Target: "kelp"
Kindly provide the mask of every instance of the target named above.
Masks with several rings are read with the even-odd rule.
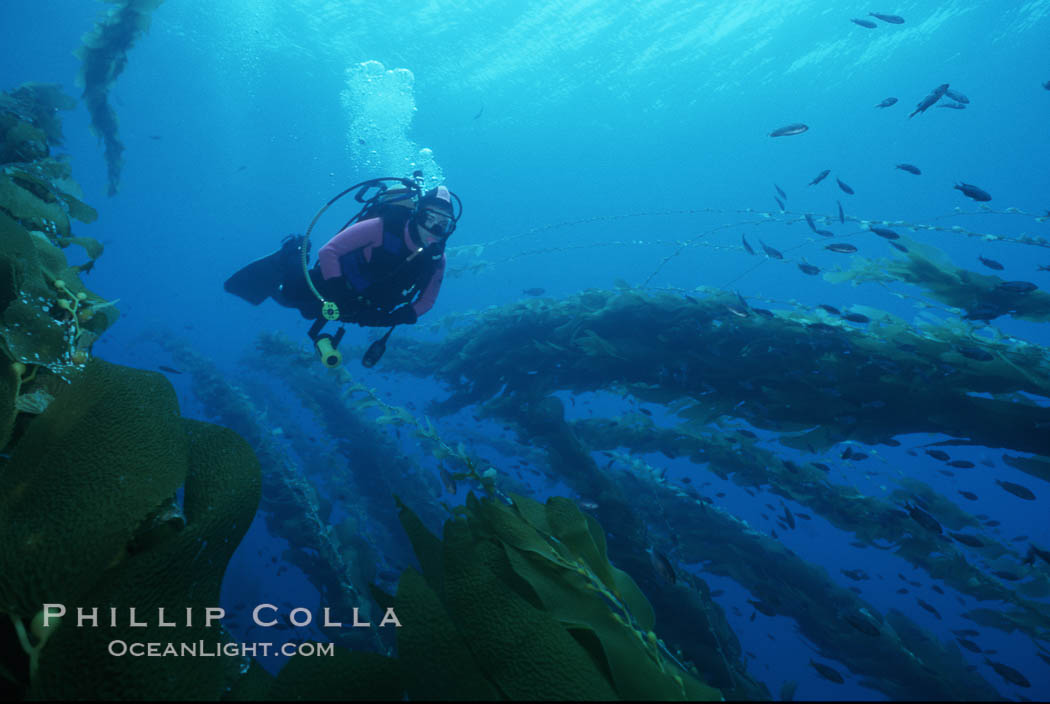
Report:
[[[284,557],[299,566],[336,613],[350,613],[357,606],[366,614],[370,607],[362,595],[366,593],[366,586],[359,581],[357,567],[347,561],[336,531],[327,523],[319,494],[293,457],[288,454],[265,414],[242,387],[226,377],[213,363],[170,334],[157,333],[144,336],[163,347],[191,380],[194,392],[210,417],[215,418],[245,438],[259,459],[263,474],[262,509],[272,533],[286,539],[292,548]],[[380,647],[379,636],[375,628],[341,631],[346,645]]]
[[[92,238],[73,236],[71,217],[90,223],[98,214],[79,200],[80,190],[66,161],[49,157],[50,148],[62,135],[54,112],[70,105],[57,86],[28,84],[0,95],[0,155],[4,159],[19,159],[0,168],[0,365],[4,366],[0,387],[0,450],[18,434],[30,415],[38,415],[89,360],[93,343],[119,316],[113,301],[106,301],[89,291],[79,279],[102,253],[102,245]],[[83,246],[91,258],[86,264],[70,266],[61,248],[73,243]]]
[[[109,103],[109,90],[126,66],[127,54],[137,39],[149,29],[152,13],[164,0],[109,0],[117,4],[96,25],[94,29],[83,37],[83,43],[76,53],[82,64],[79,79],[83,86],[83,97],[92,121],[92,130],[104,143],[108,174],[110,197],[117,193],[123,161],[124,146],[120,140],[116,113]]]
[[[0,122],[8,132],[0,135],[4,144],[0,151],[0,163],[15,161],[30,161],[34,158],[17,158],[26,154],[22,150],[27,146],[38,151],[41,145],[25,145],[25,139],[15,139],[10,130],[14,129],[24,136],[32,136],[45,144],[61,146],[64,140],[60,117],[57,111],[74,109],[76,103],[74,99],[66,95],[59,84],[27,82],[17,88],[0,93],[0,114],[12,115],[17,120],[11,121],[5,118],[0,118]],[[23,123],[42,132],[42,140],[24,126],[19,126],[18,123]]]
[[[858,493],[854,488],[828,483],[825,472],[810,463],[785,462],[753,440],[735,434],[657,427],[649,420],[630,422],[620,417],[614,425],[607,419],[578,420],[571,424],[574,433],[595,452],[627,447],[635,456],[658,451],[688,457],[691,462],[742,487],[761,488],[798,503],[872,548],[889,550],[948,585],[981,601],[999,600],[1011,608],[1020,629],[1032,637],[1050,640],[1050,608],[1021,594],[979,569],[967,556],[972,554],[983,560],[1009,558],[1018,565],[1024,556],[983,531],[982,523],[916,478],[900,477],[901,488],[892,493],[893,503]],[[644,471],[645,464],[622,453],[615,453],[610,470],[630,472],[632,481],[654,482],[703,508],[711,499],[691,488],[677,489],[660,478],[658,472]],[[964,548],[918,526],[901,507],[914,500],[952,532],[964,530],[982,542],[981,548]],[[1025,581],[1025,595],[1037,599],[1050,593],[1050,581],[1039,569],[1022,566],[1014,568]]]
[[[683,563],[703,563],[705,572],[732,578],[775,613],[795,619],[801,632],[828,657],[840,660],[857,673],[867,677],[866,684],[894,698],[965,698],[970,690],[990,696],[995,692],[979,677],[965,671],[965,662],[935,647],[938,662],[951,662],[951,666],[935,672],[909,654],[909,647],[892,629],[884,628],[877,610],[852,592],[833,583],[822,568],[808,564],[774,538],[758,532],[729,513],[655,479],[655,472],[639,473],[625,479],[617,478],[611,467],[599,471],[590,455],[591,448],[565,423],[560,429],[555,414],[546,413],[547,428],[529,420],[535,415],[526,405],[521,412],[511,398],[489,404],[489,408],[524,425],[530,443],[546,446],[559,475],[580,494],[596,499],[598,515],[611,534],[609,555],[634,574],[657,607],[656,595],[668,588],[639,575],[640,564],[630,558],[639,548],[631,543],[655,539],[638,534],[638,524],[673,526],[675,550]],[[690,620],[694,603],[680,590],[668,596],[667,619],[680,626]],[[696,628],[680,628],[664,637],[686,653],[696,652]],[[859,619],[876,624],[880,634],[876,637],[860,633],[849,621]],[[630,487],[629,502],[617,498]],[[711,664],[709,660],[698,664],[703,673]],[[940,681],[946,672],[951,683]]]
[[[970,319],[988,321],[1004,315],[1035,322],[1050,322],[1050,294],[1040,290],[1019,290],[1013,286],[1014,282],[995,276],[957,267],[950,262],[947,256],[931,246],[905,239],[909,252],[903,257],[873,260],[855,256],[850,270],[826,274],[826,279],[833,283],[852,282],[908,283],[920,287],[933,298],[956,309]]]
[[[848,438],[874,444],[903,433],[942,433],[986,445],[1050,456],[1050,434],[1036,431],[1050,423],[1050,410],[1024,396],[1050,397],[1050,365],[1045,348],[1008,339],[990,340],[970,336],[965,327],[935,321],[917,328],[888,313],[881,313],[861,330],[820,310],[796,309],[741,317],[730,311],[736,296],[710,290],[703,299],[634,290],[608,291],[590,290],[559,301],[532,301],[484,311],[458,327],[439,343],[406,340],[388,353],[388,365],[446,381],[454,393],[439,406],[445,413],[504,394],[542,395],[556,391],[586,392],[621,385],[657,387],[664,403],[681,402],[676,414],[703,424],[718,417],[739,417],[760,428],[780,432],[784,445],[816,452]]]

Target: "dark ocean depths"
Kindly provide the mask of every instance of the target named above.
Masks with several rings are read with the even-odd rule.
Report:
[[[536,436],[513,408],[529,378],[564,406],[566,421],[605,418],[626,430],[603,445],[575,430],[593,470],[632,497],[656,573],[697,590],[702,579],[736,639],[748,674],[772,696],[806,699],[883,699],[924,693],[872,683],[892,676],[818,637],[810,621],[835,617],[793,609],[798,589],[841,590],[879,622],[895,609],[910,643],[932,643],[1003,698],[1050,699],[1050,564],[1029,549],[1050,550],[1050,422],[1050,305],[1050,129],[1050,0],[998,3],[952,0],[875,7],[804,0],[604,2],[593,0],[502,3],[479,0],[362,3],[327,0],[168,0],[159,5],[107,93],[125,150],[116,194],[84,101],[61,117],[75,177],[100,218],[75,230],[106,245],[84,284],[118,305],[122,318],[94,345],[93,354],[111,362],[168,373],[186,417],[235,425],[208,392],[204,370],[247,395],[267,447],[307,483],[322,521],[357,540],[345,557],[357,578],[390,588],[413,558],[380,491],[363,500],[361,487],[385,472],[418,486],[415,506],[431,529],[479,483],[440,479],[464,470],[416,432],[431,419],[442,443],[497,470],[497,486],[537,498],[569,495],[616,535],[615,517],[551,456],[550,435]],[[350,184],[378,176],[406,176],[416,169],[460,195],[465,211],[448,249],[448,269],[437,305],[412,329],[397,329],[379,366],[365,370],[357,360],[378,331],[348,326],[344,369],[389,406],[357,407],[358,437],[338,437],[313,399],[344,399],[351,382],[271,347],[258,361],[259,333],[280,333],[308,354],[307,321],[270,301],[256,308],[222,291],[225,277],[307,226],[317,209]],[[925,416],[898,422],[908,398],[880,396],[878,381],[833,391],[841,365],[820,392],[851,399],[864,414],[815,421],[805,382],[763,396],[796,369],[820,379],[823,347],[769,356],[761,376],[733,375],[734,359],[677,370],[664,360],[685,338],[661,336],[640,321],[690,301],[715,313],[701,334],[715,348],[722,330],[748,330],[748,352],[775,349],[782,319],[806,326],[801,339],[850,334],[860,345],[837,356],[861,368],[881,344],[889,369],[925,341],[946,340],[907,389]],[[317,607],[322,570],[310,566],[317,547],[274,517],[296,513],[268,494],[265,461],[262,507],[226,571],[222,600],[235,638],[259,640],[246,611],[259,602]],[[3,90],[31,81],[59,83],[78,100],[81,38],[116,4],[73,0],[6,0],[0,7]],[[578,378],[544,365],[504,379],[512,407],[481,406],[501,389],[446,407],[458,384],[551,331],[514,322],[541,303],[586,319],[579,294],[591,288],[634,298],[642,316],[609,319],[588,345],[561,343],[536,354],[568,363],[592,355],[594,371]],[[668,500],[685,496],[697,513],[719,509],[745,535],[767,536],[725,550]],[[756,564],[776,541],[819,576],[790,586],[785,573],[734,569],[734,559]],[[1020,426],[977,415],[942,422],[954,399],[994,398],[1017,407]],[[345,198],[314,229],[315,250],[356,212]],[[793,469],[820,467],[821,500],[808,499]],[[822,424],[836,428],[820,447],[780,442]],[[480,336],[498,320],[505,333],[475,347],[449,344],[452,335]],[[654,629],[673,648],[674,605],[663,606]],[[671,442],[682,423],[709,439],[684,450]],[[1023,382],[982,387],[982,363]],[[701,446],[719,436],[750,473]],[[900,545],[943,530],[938,547],[907,552]],[[718,412],[681,415],[710,391]],[[470,362],[449,376],[442,355],[464,355]],[[967,564],[954,573],[935,559],[951,554]],[[321,629],[293,629],[295,638],[327,639]],[[936,265],[904,270],[915,253]],[[859,515],[858,496],[879,510]],[[286,659],[268,658],[265,667],[275,673]]]

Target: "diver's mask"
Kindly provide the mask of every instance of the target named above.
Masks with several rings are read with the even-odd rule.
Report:
[[[424,208],[418,213],[416,222],[418,227],[425,230],[434,236],[443,240],[448,238],[455,229],[456,221],[450,214],[443,210],[432,208]]]

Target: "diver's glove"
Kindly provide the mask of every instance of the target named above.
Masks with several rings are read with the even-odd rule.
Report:
[[[352,293],[347,284],[345,279],[341,276],[336,276],[329,279],[322,279],[317,282],[318,291],[326,300],[335,302],[341,306],[348,301]]]
[[[418,321],[418,316],[411,305],[405,305],[389,313],[390,325],[399,325],[414,324]]]

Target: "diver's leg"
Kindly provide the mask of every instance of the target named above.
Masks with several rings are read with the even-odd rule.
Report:
[[[268,297],[276,297],[280,286],[290,270],[289,261],[299,259],[299,244],[302,237],[288,236],[283,241],[280,249],[247,265],[224,282],[224,290],[238,296],[254,305],[259,305]]]

